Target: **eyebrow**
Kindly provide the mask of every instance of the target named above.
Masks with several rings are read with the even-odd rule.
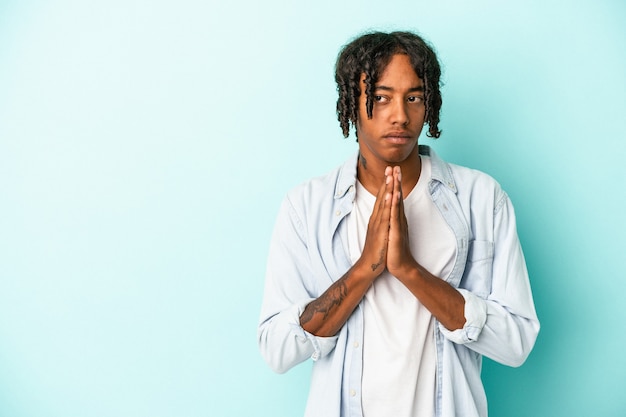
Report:
[[[374,87],[374,91],[380,90],[387,91],[391,91],[391,92],[395,91],[394,88],[382,85],[379,85]],[[422,86],[418,86],[410,88],[407,92],[424,92],[425,90],[423,84]]]

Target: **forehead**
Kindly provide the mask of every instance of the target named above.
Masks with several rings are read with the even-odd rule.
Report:
[[[408,86],[411,88],[418,86],[423,86],[423,81],[418,76],[411,63],[409,56],[405,54],[396,54],[391,57],[389,62],[383,70],[382,73],[375,84],[377,87],[382,85],[386,86],[388,84],[402,86]]]

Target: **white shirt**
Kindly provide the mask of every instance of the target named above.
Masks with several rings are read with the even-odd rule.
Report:
[[[363,417],[391,416],[398,417],[435,416],[436,352],[434,331],[435,321],[432,315],[400,281],[386,270],[375,280],[363,299],[364,328],[362,394]],[[404,200],[404,208],[409,226],[409,237],[411,252],[417,261],[435,276],[446,278],[451,271],[456,252],[456,241],[454,235],[430,197],[427,186],[431,178],[431,162],[429,157],[422,157],[422,167],[419,181]],[[364,245],[369,220],[376,198],[357,181],[354,211],[348,216],[348,241],[351,260],[355,262],[359,259]]]

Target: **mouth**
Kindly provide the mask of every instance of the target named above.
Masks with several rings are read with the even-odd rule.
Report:
[[[400,131],[402,132],[391,132],[383,136],[384,139],[392,143],[402,144],[407,143],[413,141],[414,137],[405,131]]]

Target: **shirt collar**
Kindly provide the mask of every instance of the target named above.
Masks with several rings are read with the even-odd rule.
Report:
[[[446,162],[439,158],[435,151],[427,145],[419,145],[419,155],[429,156],[431,159],[431,174],[432,180],[437,181],[449,188],[454,192],[457,193],[456,183],[455,183],[451,168]]]
[[[439,158],[435,151],[427,145],[419,145],[419,155],[430,156],[431,160],[432,170],[431,174],[432,180],[437,181],[446,186],[456,193],[457,190],[450,166],[446,162]],[[340,168],[334,195],[335,199],[339,199],[345,196],[348,191],[356,185],[358,152],[355,152]]]
[[[356,184],[357,174],[357,165],[358,151],[350,157],[340,168],[338,177],[335,189],[334,197],[337,199],[344,197],[349,190],[354,188]]]

